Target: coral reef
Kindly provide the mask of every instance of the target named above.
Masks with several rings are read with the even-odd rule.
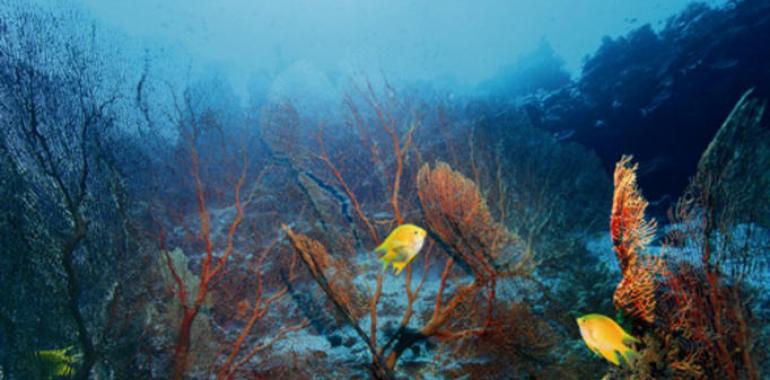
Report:
[[[361,93],[372,112],[372,122],[367,119],[350,95],[346,101],[355,123],[361,129],[353,128],[368,153],[375,172],[390,180],[389,192],[365,196],[370,201],[391,209],[392,220],[375,221],[359,196],[360,187],[349,185],[348,178],[359,174],[347,167],[340,166],[327,149],[323,135],[319,135],[320,153],[317,157],[328,176],[319,171],[304,175],[318,179],[327,178],[338,186],[339,193],[349,206],[350,215],[358,222],[349,225],[362,232],[347,233],[338,229],[325,229],[320,240],[285,227],[292,244],[316,283],[320,286],[338,314],[342,315],[342,325],[352,329],[359,340],[367,346],[371,357],[373,374],[379,378],[391,378],[401,355],[424,341],[455,342],[471,340],[501,331],[501,326],[496,320],[496,307],[501,307],[495,296],[499,276],[508,281],[525,278],[532,272],[533,261],[517,243],[517,239],[492,214],[477,184],[441,161],[432,168],[425,163],[408,183],[412,190],[403,193],[403,173],[414,173],[412,163],[406,159],[405,152],[419,153],[411,137],[420,123],[414,121],[399,123],[390,120],[394,112],[385,108],[369,83],[361,87],[368,89]],[[359,326],[360,313],[356,286],[338,286],[345,276],[336,277],[327,270],[329,263],[344,261],[329,252],[327,246],[343,248],[354,246],[355,242],[339,244],[339,236],[367,236],[368,246],[374,247],[384,235],[378,224],[389,226],[404,223],[403,204],[413,204],[415,193],[422,210],[422,218],[410,212],[410,221],[426,227],[437,244],[428,245],[421,261],[407,267],[404,277],[405,306],[395,329],[381,331],[378,322],[388,310],[379,308],[385,280],[383,272],[375,274],[373,286],[366,284],[369,313],[369,331]],[[424,298],[420,296],[431,272],[431,265],[443,264],[434,294]],[[413,271],[422,265],[423,269],[418,285],[412,286]],[[378,131],[390,144],[391,150],[381,150],[384,144],[375,141]],[[395,124],[405,125],[400,134],[393,128]],[[416,318],[414,312],[417,307],[425,311]],[[425,305],[424,299],[432,299],[433,303]],[[333,210],[329,206],[315,210]],[[330,215],[322,217],[328,220],[336,216]],[[315,203],[323,198],[314,197]]]
[[[615,191],[613,196],[612,211],[610,221],[610,235],[623,278],[618,285],[613,298],[615,305],[631,316],[642,320],[648,323],[653,323],[655,319],[657,277],[662,274],[663,266],[663,261],[658,258],[646,256],[644,260],[640,260],[640,255],[654,237],[657,224],[654,220],[647,221],[644,214],[647,207],[647,202],[642,196],[636,184],[636,176],[637,164],[630,165],[631,157],[626,155],[617,163],[614,174]]]
[[[739,143],[748,141],[725,136],[764,133],[758,127],[765,105],[752,97],[750,91],[741,98],[704,154],[698,172],[687,192],[672,213],[676,221],[661,249],[662,256],[642,252],[654,234],[651,223],[643,221],[646,203],[635,184],[637,165],[629,165],[631,157],[624,157],[618,163],[615,173],[616,184],[611,227],[613,245],[624,275],[614,295],[615,305],[639,323],[635,330],[644,334],[644,350],[634,373],[633,378],[695,378],[758,379],[759,374],[752,351],[753,344],[747,304],[748,290],[745,280],[752,274],[751,258],[745,250],[732,245],[730,237],[741,222],[748,222],[746,213],[734,213],[734,207],[742,207],[757,192],[750,186],[742,190],[735,187],[734,181],[742,181],[745,173],[731,168],[747,166],[746,160],[754,157],[723,153],[727,142],[736,153],[746,149]],[[750,194],[747,199],[740,196],[743,190]]]
[[[246,106],[218,70],[187,73],[147,51],[143,64],[117,50],[123,42],[68,5],[44,6],[11,1],[0,4],[0,330],[0,379],[70,377],[80,379],[460,378],[659,379],[758,379],[770,372],[768,274],[770,238],[770,137],[764,97],[769,88],[763,45],[770,7],[761,0],[741,0],[716,8],[693,4],[657,31],[646,25],[621,38],[607,39],[587,61],[580,79],[570,80],[560,60],[546,42],[496,82],[481,86],[490,96],[449,94],[423,86],[397,88],[386,79],[352,78],[338,98],[339,110],[309,107],[313,100],[257,95]],[[586,348],[574,319],[591,312],[616,317],[616,324],[639,339],[634,365],[613,367]],[[382,270],[375,249],[399,226],[412,223],[428,233],[423,246],[399,275]],[[665,196],[691,180],[665,220],[660,209],[671,204]],[[717,131],[732,95],[754,83],[757,87],[743,95]]]
[[[451,248],[450,254],[454,254],[453,258],[469,266],[475,275],[492,275],[498,262],[502,261],[500,254],[501,248],[514,243],[514,238],[505,227],[494,220],[480,191],[475,183],[454,170],[446,163],[438,162],[432,170],[428,164],[423,165],[417,175],[417,189],[426,223],[442,242]]]

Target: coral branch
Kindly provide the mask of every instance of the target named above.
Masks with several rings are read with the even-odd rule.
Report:
[[[301,330],[309,325],[309,321],[306,320],[294,325],[281,327],[278,332],[276,332],[274,336],[264,343],[263,343],[252,348],[241,360],[234,364],[227,378],[228,380],[233,379],[240,368],[247,363],[258,353],[273,346],[277,342],[284,338],[288,333]]]
[[[236,210],[236,214],[233,220],[230,224],[226,238],[226,246],[222,255],[213,270],[208,274],[209,280],[214,277],[223,269],[227,262],[227,261],[234,249],[234,237],[238,228],[242,222],[244,217],[244,212],[240,192],[245,182],[248,165],[248,161],[244,156],[244,162],[241,174],[234,188],[234,203]]]
[[[222,256],[214,263],[214,249],[211,237],[211,219],[206,200],[206,195],[202,178],[200,156],[195,144],[200,134],[199,127],[192,117],[190,129],[182,129],[181,133],[185,137],[191,165],[191,175],[193,179],[200,226],[198,237],[203,241],[205,254],[201,266],[196,294],[191,304],[187,299],[186,286],[176,273],[167,256],[167,263],[177,283],[177,291],[183,307],[183,314],[179,329],[174,355],[174,363],[172,379],[181,380],[186,373],[191,345],[191,334],[193,323],[198,315],[215,278],[224,268],[230,255],[234,249],[234,237],[244,217],[244,212],[241,200],[241,189],[244,184],[248,170],[248,159],[244,156],[240,175],[233,189],[236,213],[229,225],[225,246]],[[190,100],[186,98],[186,106],[190,108]]]
[[[655,235],[656,224],[654,220],[646,221],[644,213],[648,204],[639,191],[636,180],[636,171],[639,164],[631,164],[632,156],[623,156],[616,166],[614,176],[615,189],[613,196],[612,212],[610,222],[610,234],[615,252],[624,278],[619,284],[612,298],[616,306],[632,316],[649,323],[654,322],[655,318],[657,276],[661,274],[665,264],[661,258],[651,258],[643,262],[639,261],[639,256]]]
[[[354,208],[356,214],[361,221],[365,225],[368,232],[373,241],[378,241],[379,239],[377,232],[370,220],[365,214],[355,194],[344,179],[340,171],[337,167],[331,160],[326,149],[323,137],[322,131],[319,131],[317,138],[321,152],[320,156],[318,157],[332,173],[344,191]]]
[[[168,251],[164,250],[163,252],[166,258],[167,267],[173,278],[177,287],[176,293],[181,305],[182,305],[183,309],[189,309],[188,298],[185,284],[175,269],[173,261]]]
[[[648,203],[642,196],[637,186],[636,175],[638,164],[630,164],[633,156],[623,156],[616,165],[614,175],[614,184],[615,188],[613,196],[612,211],[610,223],[610,235],[621,269],[623,273],[635,267],[638,254],[647,246],[654,236],[657,224],[654,220],[646,221],[644,215]]]
[[[494,278],[497,265],[495,261],[504,246],[513,242],[513,236],[500,224],[494,220],[480,191],[474,182],[466,178],[443,162],[438,162],[433,170],[426,163],[417,174],[418,195],[421,202],[425,219],[432,232],[449,248],[449,252],[456,261],[469,267],[475,275],[488,279]]]
[[[372,355],[374,375],[380,379],[389,379],[394,378],[391,369],[384,365],[376,346],[367,334],[358,326],[355,307],[351,302],[352,296],[347,292],[352,291],[352,287],[335,286],[324,272],[324,268],[328,265],[329,255],[323,244],[305,235],[293,232],[289,227],[284,225],[283,229],[287,234],[295,250],[299,255],[315,280],[323,290],[336,309],[342,316],[345,321],[368,347]]]
[[[217,379],[232,379],[240,367],[256,354],[256,348],[242,360],[234,364],[234,362],[240,352],[242,346],[246,339],[250,334],[255,324],[265,316],[269,310],[272,303],[281,298],[287,293],[288,289],[286,286],[276,291],[267,299],[263,300],[264,283],[261,268],[268,254],[276,244],[278,239],[275,239],[268,247],[264,248],[258,259],[254,270],[257,280],[257,286],[254,303],[249,319],[232,345],[230,353],[217,373]],[[271,344],[285,334],[282,330],[271,339]],[[297,326],[306,325],[305,321]],[[294,279],[290,276],[288,282]]]

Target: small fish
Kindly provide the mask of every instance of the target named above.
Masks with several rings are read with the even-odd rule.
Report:
[[[581,335],[587,346],[596,354],[605,358],[616,366],[620,366],[620,357],[622,357],[629,366],[633,367],[633,360],[638,354],[630,345],[633,343],[639,343],[639,340],[625,332],[615,321],[608,317],[600,314],[587,314],[577,319]]]
[[[73,366],[78,364],[79,359],[79,355],[72,354],[74,347],[70,346],[62,349],[41,350],[34,353],[35,357],[48,369],[50,377],[69,377],[75,375],[75,370]]]
[[[387,269],[388,265],[392,263],[396,275],[400,274],[404,267],[410,263],[416,256],[423,245],[427,234],[425,230],[417,226],[410,224],[403,224],[394,229],[386,239],[374,251],[378,253],[385,253],[379,258],[383,264],[383,270]]]
[[[558,141],[563,141],[569,139],[575,134],[575,130],[573,129],[569,129],[571,130],[564,130],[557,132],[553,133],[553,137]]]

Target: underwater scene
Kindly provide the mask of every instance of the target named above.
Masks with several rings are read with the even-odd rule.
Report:
[[[557,0],[281,0],[0,0],[0,380],[53,379],[506,379],[606,380],[637,379],[770,379],[770,0],[649,1]]]

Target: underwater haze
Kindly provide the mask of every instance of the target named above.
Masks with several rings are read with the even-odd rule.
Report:
[[[57,379],[762,379],[770,374],[770,183],[770,49],[770,0],[654,1],[362,1],[342,0],[108,1],[0,0],[0,283],[0,380]]]
[[[566,0],[530,1],[486,1],[472,5],[465,1],[445,1],[440,4],[429,1],[328,1],[294,0],[281,2],[236,0],[218,1],[136,1],[132,2],[83,0],[82,5],[99,23],[149,43],[175,48],[201,64],[215,65],[228,73],[237,91],[245,91],[248,81],[261,76],[300,75],[297,71],[308,70],[337,86],[351,75],[364,72],[374,75],[382,72],[399,83],[424,81],[453,90],[471,91],[480,83],[534,50],[544,41],[553,46],[565,63],[565,69],[575,75],[579,74],[584,58],[596,50],[604,36],[616,37],[647,23],[657,28],[669,17],[687,6],[687,0],[610,2],[593,0],[576,4]],[[717,5],[724,1],[709,0],[708,4]]]

